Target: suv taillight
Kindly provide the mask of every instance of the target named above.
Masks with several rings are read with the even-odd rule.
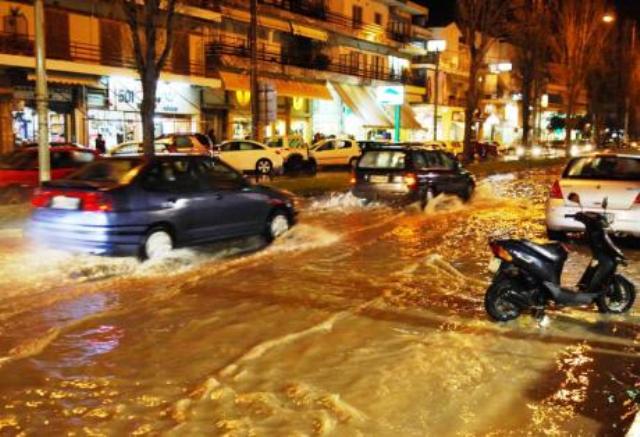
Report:
[[[53,196],[53,192],[54,191],[40,188],[36,188],[33,193],[31,200],[32,207],[39,208],[47,207],[50,201]]]
[[[549,193],[549,197],[552,199],[563,199],[563,195],[561,187],[559,181],[556,180],[553,184],[551,188]]]
[[[404,181],[405,185],[409,188],[415,188],[417,185],[417,179],[416,175],[412,173],[409,173],[404,175]]]

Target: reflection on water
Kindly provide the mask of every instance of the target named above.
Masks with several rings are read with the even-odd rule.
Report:
[[[544,236],[543,203],[552,176],[533,172],[522,178],[511,175],[483,180],[469,204],[446,196],[436,198],[426,211],[365,205],[346,194],[314,200],[301,213],[301,224],[274,245],[266,247],[259,238],[228,242],[196,250],[183,250],[155,263],[141,264],[132,259],[109,259],[22,250],[20,238],[14,236],[13,250],[1,251],[6,292],[0,300],[0,432],[56,435],[74,431],[86,434],[263,435],[593,435],[622,435],[629,426],[636,408],[632,396],[640,379],[638,310],[627,316],[605,317],[590,309],[551,310],[551,325],[542,331],[529,316],[504,325],[488,322],[483,309],[483,295],[487,284],[488,236],[540,237]],[[570,260],[565,282],[575,281],[588,261],[588,254],[580,247]],[[628,251],[634,262],[627,274],[640,281],[637,251]]]

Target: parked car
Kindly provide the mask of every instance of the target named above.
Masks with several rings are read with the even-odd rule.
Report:
[[[640,155],[609,153],[605,154],[596,154],[570,159],[560,179],[553,184],[550,190],[546,211],[546,224],[549,238],[556,240],[563,238],[567,232],[583,231],[583,225],[571,218],[564,217],[580,211],[581,207],[567,200],[570,193],[579,194],[584,211],[603,212],[603,202],[606,198],[608,205],[606,214],[611,223],[610,229],[616,233],[640,236]]]
[[[258,142],[250,140],[231,140],[222,143],[218,146],[219,151],[215,152],[221,159],[240,171],[247,172],[254,172],[259,175],[281,174],[283,171],[284,160],[281,151],[267,147],[267,146]]]
[[[174,248],[197,245],[223,239],[262,234],[269,240],[279,237],[294,224],[296,214],[293,197],[287,193],[266,187],[250,185],[241,174],[216,158],[201,155],[160,155],[148,161],[138,156],[107,158],[91,163],[67,178],[46,184],[34,194],[32,201],[34,207],[27,233],[36,241],[73,251],[110,255],[137,255],[144,259],[160,257]]]
[[[109,150],[107,154],[109,156],[138,155],[144,153],[143,143],[136,141],[122,143]],[[157,140],[154,142],[155,152],[157,154],[165,154],[170,153],[170,140],[167,139],[163,140]]]
[[[338,166],[347,166],[354,167],[361,154],[361,150],[357,141],[349,139],[337,139],[333,138],[319,141],[312,148],[310,154],[310,158],[317,167]]]
[[[465,200],[470,198],[475,187],[475,180],[472,174],[466,170],[453,158],[448,153],[441,151],[427,150],[422,147],[391,145],[387,147],[365,152],[358,162],[354,172],[352,193],[357,197],[372,201],[380,200],[401,204],[417,202],[424,208],[432,198],[442,193],[457,195]]]
[[[5,202],[15,202],[26,200],[31,190],[39,185],[39,172],[38,149],[33,146],[16,150],[0,159],[0,186],[1,196]],[[55,180],[65,177],[87,163],[97,158],[97,152],[91,149],[87,149],[67,145],[63,146],[50,146],[51,178]]]
[[[293,173],[311,169],[309,158],[309,146],[300,135],[293,135],[291,136],[282,136],[272,137],[265,140],[265,145],[274,150],[279,151],[283,159],[284,173]]]
[[[207,154],[211,152],[214,148],[210,138],[206,135],[199,133],[175,133],[161,136],[156,138],[156,142],[167,143],[171,153],[196,153]]]

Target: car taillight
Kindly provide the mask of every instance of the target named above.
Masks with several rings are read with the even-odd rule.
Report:
[[[355,185],[357,183],[357,179],[356,174],[352,172],[350,178],[350,183],[351,185]]]
[[[113,211],[113,204],[111,200],[104,193],[100,192],[88,192],[84,193],[78,193],[81,203],[81,207],[83,211],[100,212],[109,212]]]
[[[48,206],[54,194],[52,190],[43,189],[38,187],[34,192],[31,201],[32,206],[36,208],[42,208]]]
[[[417,178],[415,174],[408,173],[410,174],[404,174],[404,181],[405,185],[409,188],[415,188],[417,184]]]
[[[561,187],[559,181],[556,180],[552,186],[549,193],[549,197],[552,199],[563,199],[563,195]]]
[[[512,257],[510,253],[503,247],[500,244],[493,242],[489,244],[494,255],[494,256],[508,262],[511,262],[513,258]]]
[[[639,193],[634,202],[634,204],[638,205],[639,203],[640,205],[640,195]]]

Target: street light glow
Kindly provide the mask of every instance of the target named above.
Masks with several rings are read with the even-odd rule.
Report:
[[[602,17],[602,21],[607,24],[612,23],[615,21],[615,16],[611,13],[607,13]]]
[[[427,51],[430,52],[439,52],[437,53],[444,52],[446,49],[446,40],[439,39],[437,40],[431,40],[427,41]]]

